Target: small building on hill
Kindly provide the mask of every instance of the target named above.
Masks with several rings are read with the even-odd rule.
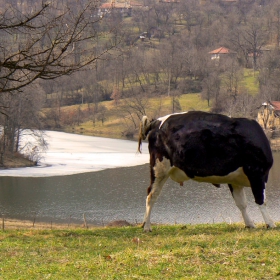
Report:
[[[110,16],[110,14],[114,11],[119,14],[125,17],[130,17],[132,14],[132,10],[135,9],[140,9],[144,8],[143,4],[138,2],[138,1],[125,0],[120,2],[117,0],[111,0],[110,2],[106,2],[101,5],[98,9],[97,14],[99,17]]]
[[[229,49],[225,47],[220,47],[220,48],[210,51],[209,53],[211,56],[211,60],[218,60],[222,59],[226,57],[234,57],[236,56],[236,52]]]
[[[259,108],[257,116],[257,120],[262,127],[267,130],[268,129],[273,131],[276,130],[280,130],[280,101],[271,101],[267,102],[264,102]]]

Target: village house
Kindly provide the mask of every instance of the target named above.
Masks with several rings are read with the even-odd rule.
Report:
[[[231,58],[236,58],[237,54],[236,52],[229,49],[225,47],[221,47],[212,51],[208,52],[210,55],[210,59],[214,62],[212,63],[216,66],[220,65],[226,61],[226,59]]]
[[[220,48],[210,51],[209,54],[211,55],[211,59],[213,60],[220,59],[227,56],[235,56],[236,54],[237,53],[225,47],[220,47]]]
[[[280,101],[270,101],[268,102],[264,102],[260,107],[258,111],[257,118],[257,120],[261,126],[265,129],[274,130],[280,130]]]
[[[280,151],[280,101],[270,101],[268,102],[264,102],[259,108],[257,116],[257,120],[262,127],[266,132],[266,134],[268,137],[272,150],[276,151]]]
[[[159,3],[180,3],[180,0],[159,0]]]
[[[130,1],[118,2],[114,0],[110,1],[112,2],[107,2],[102,4],[99,8],[98,11],[98,15],[99,17],[103,17],[109,15],[113,10],[122,15],[123,16],[131,16],[132,10],[133,8],[137,8],[142,7],[142,4],[140,4],[137,2]]]

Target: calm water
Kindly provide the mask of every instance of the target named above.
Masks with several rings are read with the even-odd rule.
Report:
[[[103,171],[66,176],[33,178],[9,177],[0,177],[0,212],[9,218],[26,219],[32,219],[36,215],[36,221],[69,222],[82,222],[83,213],[85,213],[89,223],[102,224],[114,220],[126,220],[132,223],[142,221],[145,209],[146,188],[149,184],[149,166],[147,165],[125,168],[116,168]],[[240,213],[236,207],[227,186],[223,184],[220,190],[211,185],[191,181],[185,182],[183,188],[169,179],[166,184],[152,212],[152,222],[163,223],[204,223],[242,221]],[[271,172],[267,188],[267,199],[269,212],[275,221],[280,221],[280,153],[274,153],[275,163]],[[262,217],[255,203],[249,187],[246,192],[249,203],[249,212],[256,222],[262,222]]]

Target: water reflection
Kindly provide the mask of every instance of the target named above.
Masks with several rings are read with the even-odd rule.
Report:
[[[149,165],[125,168],[117,168],[96,172],[65,176],[53,177],[26,178],[16,177],[0,177],[0,212],[10,218],[31,219],[36,215],[36,219],[42,221],[63,222],[68,223],[70,219],[74,222],[81,222],[84,212],[89,223],[102,224],[119,218],[133,223],[142,221],[145,208],[146,189],[149,184]],[[183,187],[170,180],[168,180],[156,204],[152,214],[152,222],[163,223],[209,223],[227,221],[242,221],[241,214],[235,205],[227,186],[223,185],[218,189],[209,184],[198,183],[193,181],[185,182]],[[280,175],[279,171],[280,161],[280,153],[274,154],[275,163],[270,174],[267,190],[268,209],[275,221],[280,221],[279,203],[280,199]],[[249,202],[249,213],[257,223],[263,220],[249,188],[246,191]]]

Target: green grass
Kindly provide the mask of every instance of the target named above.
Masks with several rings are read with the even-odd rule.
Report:
[[[123,138],[125,130],[130,132],[134,129],[134,138],[137,133],[138,128],[134,127],[134,123],[130,121],[130,117],[127,111],[121,106],[116,106],[114,101],[105,101],[100,103],[107,108],[106,119],[103,124],[100,120],[96,120],[95,125],[89,118],[85,119],[78,125],[69,125],[69,126],[62,124],[62,130],[67,132],[80,133],[87,135],[115,138]],[[146,108],[146,113],[149,118],[155,118],[172,113],[172,97],[168,97],[167,94],[154,98],[150,98]],[[207,101],[202,99],[199,93],[182,94],[178,99],[180,103],[181,109],[180,111],[187,111],[194,110],[209,111],[211,108],[207,106]],[[258,93],[259,89],[257,81],[258,76],[258,72],[253,72],[253,69],[244,69],[244,78],[241,84],[242,92],[247,92],[254,95]],[[66,106],[60,110],[67,115],[70,111],[75,112],[79,106],[81,106],[81,109],[86,111],[88,107],[85,103],[84,105],[80,105]],[[134,122],[138,124],[139,120],[136,116],[136,112],[133,113],[134,118]],[[120,112],[127,112],[127,119],[124,115],[120,117]],[[142,81],[145,85],[144,77],[142,77],[143,81]],[[109,87],[114,85],[112,83]],[[106,84],[108,86],[107,81]]]
[[[194,110],[209,111],[211,108],[207,106],[207,101],[201,99],[201,95],[197,93],[192,93],[194,94],[187,94],[181,95],[181,97],[179,99],[182,109],[182,111]]]
[[[117,138],[122,138],[122,133],[126,128],[124,120],[120,116],[119,111],[122,111],[122,107],[115,106],[113,101],[106,101],[100,103],[108,109],[107,117],[104,123],[100,121],[96,121],[94,126],[92,121],[88,120],[83,122],[78,126],[74,126],[74,125],[63,127],[63,130],[67,132],[81,133],[88,135],[100,136],[104,137]],[[149,118],[159,117],[159,116],[155,116],[155,112],[160,112],[160,116],[162,116],[172,113],[172,97],[162,96],[163,97],[150,98],[147,110],[147,114]],[[207,105],[207,100],[202,100],[200,94],[196,93],[192,94],[185,94],[180,96],[179,100],[181,107],[181,111],[197,110],[208,111],[210,109]],[[79,105],[74,105],[70,106],[64,107],[60,110],[67,113],[71,110],[77,110]],[[87,104],[82,105],[82,110],[87,110]],[[135,135],[137,135],[138,128],[134,131],[136,131]]]
[[[217,224],[215,225],[199,225],[153,226],[153,233],[144,233],[140,227],[112,228],[95,228],[87,230],[74,229],[70,230],[8,230],[1,233],[0,238],[0,279],[154,279],[270,279],[280,279],[280,238],[279,229],[266,229],[260,227],[256,229],[246,229],[240,224]]]
[[[259,72],[257,71],[254,72],[252,69],[245,69],[244,72],[244,79],[242,82],[242,86],[247,90],[249,94],[253,94],[253,95],[258,93],[259,91],[259,87],[258,78]]]

